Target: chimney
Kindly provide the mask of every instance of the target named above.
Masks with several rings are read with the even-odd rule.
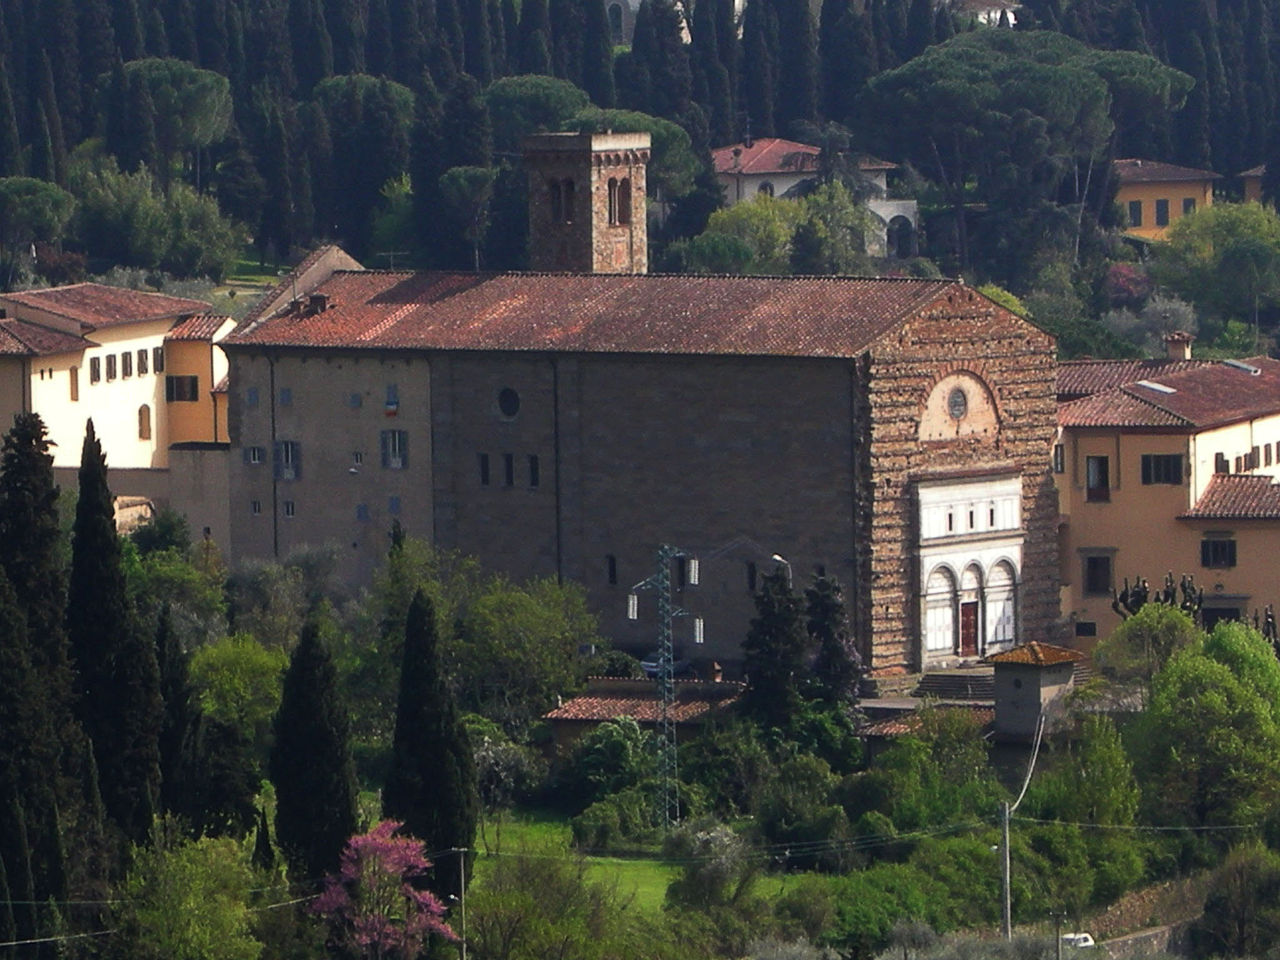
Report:
[[[1166,333],[1164,337],[1167,359],[1172,360],[1192,360],[1192,343],[1195,338],[1189,332],[1173,330]]]
[[[649,133],[553,133],[528,136],[522,144],[529,185],[530,268],[537,271],[619,274],[641,274],[647,272],[646,167],[650,152]]]
[[[320,293],[311,293],[308,299],[308,314],[313,315],[324,312],[328,308],[329,302],[329,298],[326,294]]]

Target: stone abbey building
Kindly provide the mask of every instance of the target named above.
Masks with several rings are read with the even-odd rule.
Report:
[[[366,270],[336,247],[315,251],[224,344],[230,361],[232,555],[282,557],[305,544],[336,543],[350,576],[366,580],[384,558],[391,523],[515,577],[557,577],[582,583],[605,634],[633,652],[652,649],[658,626],[652,598],[642,595],[638,619],[627,618],[630,587],[653,573],[660,544],[676,545],[699,559],[697,585],[680,559],[672,571],[677,604],[692,615],[674,624],[678,653],[734,663],[753,611],[752,589],[784,556],[801,588],[820,570],[843,583],[857,642],[874,674],[887,675],[995,652],[1019,640],[1046,639],[1057,619],[1056,496],[1049,467],[1056,428],[1054,346],[1051,337],[956,280],[645,275],[644,167],[646,135],[539,135],[528,144],[532,238],[539,274],[476,274]],[[701,619],[703,646],[695,647],[695,617]]]

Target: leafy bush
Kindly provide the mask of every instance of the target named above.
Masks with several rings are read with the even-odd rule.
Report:
[[[587,807],[583,812],[571,820],[574,845],[582,850],[603,851],[654,840],[663,826],[657,817],[656,784],[650,782],[636,785],[609,795]]]
[[[631,788],[656,773],[656,767],[652,734],[641,729],[633,718],[621,717],[600,724],[577,741],[558,779],[557,797],[566,806],[582,810],[612,794]]]

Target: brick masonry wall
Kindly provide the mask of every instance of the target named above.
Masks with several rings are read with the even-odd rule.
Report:
[[[872,571],[863,598],[870,620],[862,625],[861,640],[872,648],[874,673],[889,674],[918,667],[919,589],[911,547],[917,537],[913,480],[931,473],[1012,466],[1022,471],[1024,543],[1019,606],[1019,640],[1054,640],[1058,609],[1056,522],[1059,510],[1050,472],[1052,446],[1056,430],[1055,367],[1052,338],[975,293],[965,289],[935,304],[873,346],[866,385],[871,409],[870,482],[864,488],[874,501],[863,561]],[[919,442],[918,429],[926,398],[940,378],[960,370],[979,376],[992,389],[1002,425],[997,437],[973,437],[949,441]]]

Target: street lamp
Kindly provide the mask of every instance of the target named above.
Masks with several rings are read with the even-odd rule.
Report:
[[[792,566],[790,562],[779,554],[774,552],[771,559],[776,563],[784,567],[786,572],[786,581],[788,590],[791,590],[793,585],[793,577]]]

